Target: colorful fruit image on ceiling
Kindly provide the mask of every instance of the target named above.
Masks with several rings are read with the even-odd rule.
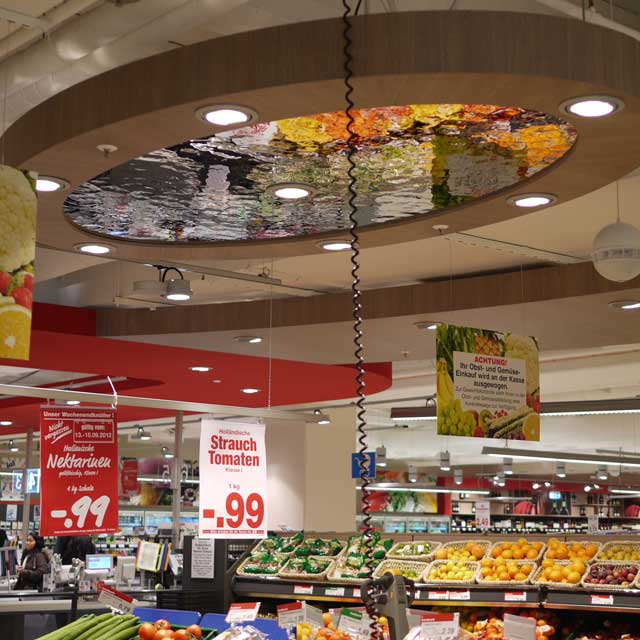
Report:
[[[155,151],[118,166],[77,187],[64,202],[67,219],[88,232],[131,240],[181,243],[198,242],[229,242],[303,236],[348,229],[347,191],[346,118],[342,111],[256,124]],[[359,223],[364,226],[398,221],[480,198],[517,184],[547,168],[569,152],[577,139],[575,128],[554,116],[519,108],[468,104],[422,104],[355,110],[357,199]],[[276,183],[302,183],[313,188],[312,196],[298,200],[280,199],[268,188]]]

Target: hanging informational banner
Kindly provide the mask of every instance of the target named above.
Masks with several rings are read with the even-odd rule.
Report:
[[[436,328],[437,382],[437,434],[442,435],[538,441],[540,437],[539,351],[535,338],[487,330],[441,324]]]
[[[41,520],[40,535],[47,536],[111,533],[118,531],[118,458],[116,413],[114,409],[94,407],[74,408],[47,405],[41,408],[40,419],[41,499]]]
[[[199,538],[265,538],[267,534],[267,492],[265,429],[264,425],[242,423],[209,419],[203,419],[201,424],[200,465]]]
[[[6,165],[0,165],[0,188],[2,204],[0,208],[0,221],[2,232],[0,236],[0,358],[9,358],[19,360],[29,360],[32,310],[33,270],[35,255],[37,199],[35,189],[35,176]]]
[[[475,504],[476,528],[479,530],[486,530],[490,528],[490,502],[486,501],[476,501]]]

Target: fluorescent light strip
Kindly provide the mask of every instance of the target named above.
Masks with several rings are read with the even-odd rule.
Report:
[[[166,483],[168,484],[172,482],[170,478],[154,477],[139,476],[137,479],[138,482]],[[182,479],[181,482],[183,484],[199,484],[199,479]]]
[[[640,496],[640,490],[635,490],[617,489],[614,488],[609,490],[610,493],[615,494],[624,495],[633,497],[634,496]]]
[[[626,458],[622,456],[595,456],[587,454],[579,454],[567,452],[561,452],[549,453],[542,451],[532,451],[521,449],[487,447],[483,447],[482,451],[482,455],[487,455],[493,457],[508,457],[521,459],[547,461],[554,461],[593,465],[598,464],[607,464],[640,468],[640,461],[636,458]]]
[[[481,495],[490,495],[490,490],[470,490],[462,488],[457,488],[453,489],[434,487],[402,487],[379,485],[370,485],[368,490],[378,492],[386,492],[390,491],[397,492],[422,493],[451,494],[457,494],[459,493]],[[363,488],[357,485],[356,490],[360,490]]]

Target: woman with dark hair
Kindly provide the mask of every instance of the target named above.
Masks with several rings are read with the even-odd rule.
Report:
[[[48,563],[45,555],[42,550],[43,548],[43,539],[39,537],[36,533],[30,532],[27,537],[21,563],[17,568],[18,575],[18,579],[14,587],[15,590],[41,589],[44,575],[48,570]]]

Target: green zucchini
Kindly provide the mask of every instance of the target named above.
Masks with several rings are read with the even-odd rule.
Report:
[[[73,640],[89,640],[94,635],[114,625],[119,620],[113,614],[107,613],[100,617],[102,620],[97,624],[92,625],[90,628],[84,631],[76,638]],[[98,621],[97,617],[94,623]]]
[[[83,635],[87,632],[91,632],[97,626],[109,620],[113,616],[110,614],[103,614],[84,621],[82,624],[71,627],[67,624],[67,632],[65,635],[65,640],[75,640]]]
[[[85,622],[94,618],[94,614],[90,614],[86,616],[83,616],[63,627],[39,637],[37,640],[58,640],[62,638],[67,634],[69,630]]]
[[[113,635],[109,636],[109,640],[129,640],[135,631],[135,635],[132,637],[136,637],[140,626],[137,622],[134,627],[130,627],[116,631]]]
[[[125,629],[129,629],[139,623],[138,619],[131,616],[122,616],[116,623],[116,624],[102,631],[97,635],[90,636],[91,640],[113,640],[113,634],[119,634]]]

